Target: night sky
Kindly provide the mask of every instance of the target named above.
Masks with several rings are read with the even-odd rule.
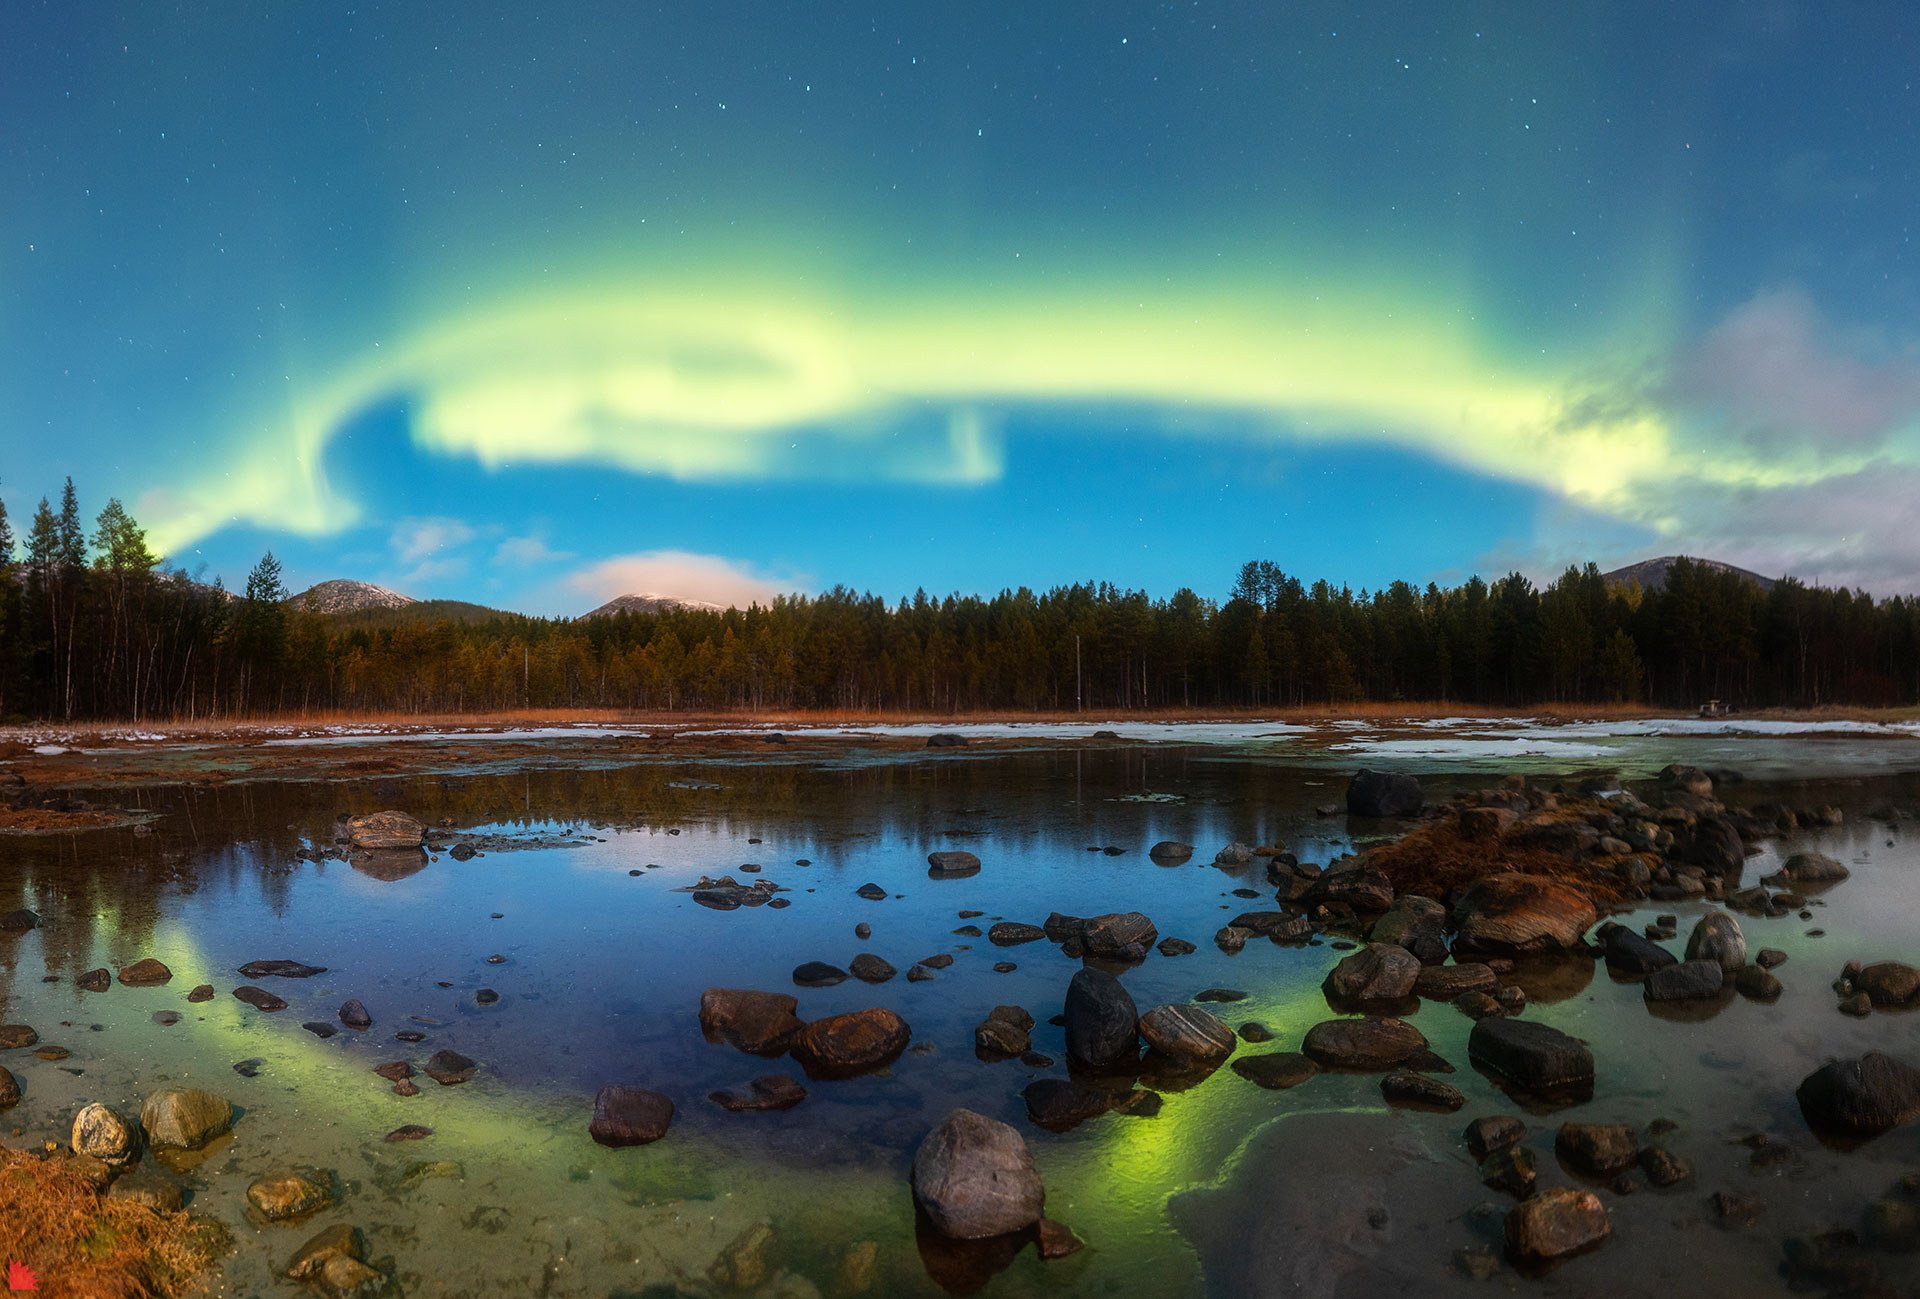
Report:
[[[236,584],[270,546],[295,587],[336,575],[535,612],[576,612],[629,589],[729,600],[843,584],[892,596],[1093,580],[1221,596],[1246,558],[1361,586],[1685,552],[1883,593],[1920,589],[1920,287],[1908,224],[1920,214],[1917,9],[1787,3],[970,5],[613,4],[16,4],[0,47],[0,492],[17,523],[72,474],[87,515],[121,497],[173,563]]]

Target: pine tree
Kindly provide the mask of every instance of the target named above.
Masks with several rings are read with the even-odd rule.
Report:
[[[76,492],[70,475],[64,485],[61,510],[57,527],[58,548],[56,558],[58,563],[69,569],[82,568],[86,562],[86,544]]]

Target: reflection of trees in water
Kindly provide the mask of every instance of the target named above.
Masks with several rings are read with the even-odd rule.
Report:
[[[304,848],[331,849],[336,816],[400,807],[432,826],[532,828],[626,826],[720,836],[762,837],[784,851],[824,853],[881,838],[926,850],[981,835],[1009,848],[1073,851],[1107,843],[1144,853],[1148,835],[1193,841],[1206,861],[1220,836],[1284,846],[1343,836],[1345,822],[1316,820],[1314,805],[1341,801],[1341,777],[1202,746],[1142,746],[900,757],[820,763],[761,758],[648,761],[591,769],[521,770],[348,783],[281,782],[115,789],[95,799],[158,813],[147,834],[129,828],[0,839],[0,911],[27,906],[41,915],[45,970],[15,971],[22,939],[0,937],[0,975],[75,975],[95,964],[144,956],[162,910],[184,895],[262,904],[285,915],[297,874],[323,868],[295,856]],[[1805,784],[1788,787],[1799,802],[1842,800],[1857,808],[1889,799],[1911,806],[1914,782],[1895,778],[1839,790]],[[1186,795],[1176,804],[1113,801],[1148,792]],[[1854,821],[1845,832],[1864,841],[1874,828]],[[1434,782],[1434,795],[1481,777]]]

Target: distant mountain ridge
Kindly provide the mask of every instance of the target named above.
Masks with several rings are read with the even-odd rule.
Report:
[[[1669,570],[1681,556],[1665,556],[1643,561],[1608,572],[1603,576],[1607,582],[1623,585],[1637,583],[1644,590],[1658,590],[1664,587]],[[1763,590],[1771,590],[1776,584],[1777,580],[1720,561],[1686,556],[1689,561],[1697,566],[1716,571],[1730,573],[1753,582]]]
[[[364,612],[368,610],[396,610],[420,603],[416,599],[374,584],[348,579],[334,579],[319,583],[288,599],[287,603],[297,609],[304,608],[311,598],[319,613],[330,615]]]
[[[611,616],[622,613],[654,613],[671,608],[699,611],[725,612],[725,606],[699,600],[667,596],[651,593],[629,593],[615,598],[579,617],[574,621],[583,621],[597,617]]]

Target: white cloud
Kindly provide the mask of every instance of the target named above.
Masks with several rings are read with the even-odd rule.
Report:
[[[677,550],[657,550],[603,559],[567,577],[565,585],[596,605],[624,594],[644,594],[703,601],[742,609],[755,602],[765,604],[775,596],[806,590],[806,579],[792,574],[774,574],[760,571],[744,561]]]
[[[414,517],[398,521],[391,532],[389,543],[396,561],[403,565],[419,565],[431,559],[443,563],[447,560],[445,552],[458,549],[474,539],[476,534],[471,527],[457,519],[442,517]]]
[[[554,562],[572,557],[573,552],[556,551],[548,547],[544,539],[537,536],[507,537],[495,550],[494,561],[496,565],[525,567]]]

